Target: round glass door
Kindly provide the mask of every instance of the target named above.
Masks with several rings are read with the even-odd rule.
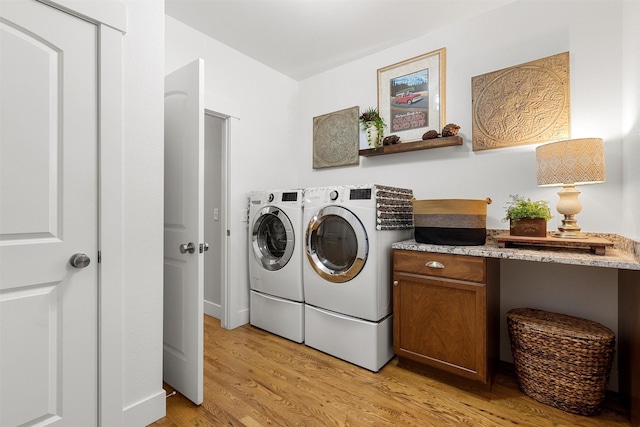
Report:
[[[366,263],[368,252],[368,239],[366,231],[360,220],[348,209],[337,206],[329,206],[319,210],[309,222],[306,234],[306,250],[309,261],[316,272],[322,277],[331,282],[338,283],[346,282],[356,277]]]
[[[252,233],[252,243],[254,255],[257,260],[266,270],[273,271],[279,270],[287,264],[293,254],[295,239],[293,227],[290,220],[286,214],[279,209],[274,207],[265,207],[257,213],[257,220],[255,221]]]

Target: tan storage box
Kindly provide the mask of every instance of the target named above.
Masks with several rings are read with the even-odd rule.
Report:
[[[491,199],[482,200],[466,199],[447,199],[419,200],[413,199],[413,218],[416,242],[423,243],[446,245],[483,245],[486,240],[486,223],[487,205],[491,203]]]

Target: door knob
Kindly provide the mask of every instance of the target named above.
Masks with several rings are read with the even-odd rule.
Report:
[[[80,253],[75,253],[70,259],[70,264],[75,268],[83,268],[87,267],[90,263],[90,259],[86,254]]]
[[[188,252],[188,253],[193,254],[195,251],[195,244],[192,242],[188,242],[190,243],[182,244],[179,246],[180,253],[184,254]]]

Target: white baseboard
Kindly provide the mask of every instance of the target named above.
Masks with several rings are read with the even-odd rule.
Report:
[[[127,407],[123,411],[123,425],[131,427],[144,427],[166,416],[166,393],[163,389],[148,398]]]
[[[221,319],[222,313],[222,308],[220,304],[218,304],[205,300],[204,301],[204,313],[209,316],[213,317],[217,319]]]
[[[231,318],[230,325],[222,325],[226,329],[234,329],[245,324],[249,323],[250,310],[247,308],[237,311],[236,313],[232,313]],[[215,318],[222,321],[222,309],[221,305],[205,300],[204,303],[204,314]]]
[[[231,320],[230,318],[230,323],[226,329],[234,329],[245,324],[249,323],[250,317],[250,312],[249,308],[248,308],[237,311],[236,313],[232,313]]]

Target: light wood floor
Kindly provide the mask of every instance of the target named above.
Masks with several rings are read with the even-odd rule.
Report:
[[[423,376],[413,368],[400,367],[396,357],[377,374],[337,359],[301,344],[297,344],[248,325],[230,331],[221,328],[218,320],[205,315],[205,346],[204,403],[200,406],[194,405],[179,394],[167,398],[167,416],[151,425],[155,427],[185,426],[446,426],[630,426],[615,394],[608,397],[600,414],[593,417],[572,415],[534,401],[519,390],[515,377],[509,365],[501,366],[491,392],[462,381],[457,381],[435,372]],[[173,391],[166,385],[167,392]]]

